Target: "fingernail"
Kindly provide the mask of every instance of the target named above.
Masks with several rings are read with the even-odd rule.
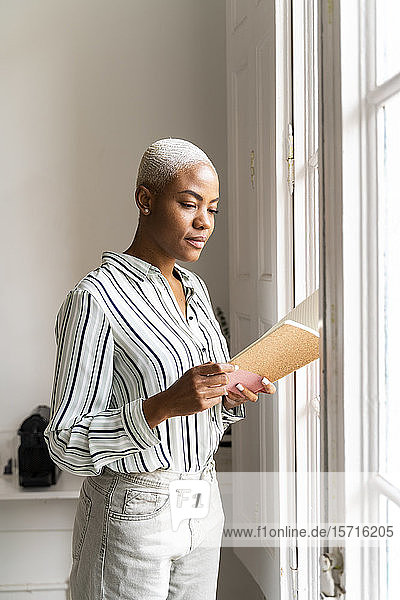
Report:
[[[241,383],[237,383],[236,386],[236,388],[240,390],[241,391],[245,390],[244,389],[244,387]]]
[[[262,383],[266,385],[267,385],[271,383],[266,377],[263,377],[262,379]]]

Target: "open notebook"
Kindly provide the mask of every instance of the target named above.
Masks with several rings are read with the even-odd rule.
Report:
[[[229,362],[239,366],[238,370],[227,374],[229,379],[227,389],[239,395],[240,393],[234,385],[239,382],[256,393],[264,389],[260,380],[265,376],[269,381],[274,382],[298,369],[319,358],[319,333],[318,329],[319,307],[318,290],[316,290],[257,340],[233,357]]]

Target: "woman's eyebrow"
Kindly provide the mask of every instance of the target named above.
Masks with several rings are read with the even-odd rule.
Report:
[[[203,201],[203,199],[201,195],[191,190],[184,190],[180,192],[178,192],[179,194],[186,193],[194,196],[194,197],[200,201]],[[215,199],[209,202],[211,203],[215,202],[219,200],[219,198],[217,198]]]

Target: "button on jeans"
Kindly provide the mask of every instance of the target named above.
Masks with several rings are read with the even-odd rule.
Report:
[[[223,526],[225,518],[215,468],[215,461],[211,460],[203,470],[196,473],[181,473],[158,469],[150,473],[121,474],[105,468],[100,476],[84,478],[75,518],[72,543],[73,562],[70,577],[70,600],[215,600]],[[172,530],[169,491],[169,482],[177,479],[204,479],[210,482],[211,492],[208,516],[199,519],[191,518],[182,521],[176,531]]]

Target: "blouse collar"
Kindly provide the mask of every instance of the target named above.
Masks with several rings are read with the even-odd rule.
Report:
[[[159,268],[144,260],[135,256],[119,252],[111,251],[105,251],[102,255],[102,264],[108,263],[111,264],[128,275],[136,277],[142,281],[147,277],[148,278],[158,274],[162,274]],[[194,276],[189,270],[175,263],[174,267],[188,286],[193,288],[194,282]]]

